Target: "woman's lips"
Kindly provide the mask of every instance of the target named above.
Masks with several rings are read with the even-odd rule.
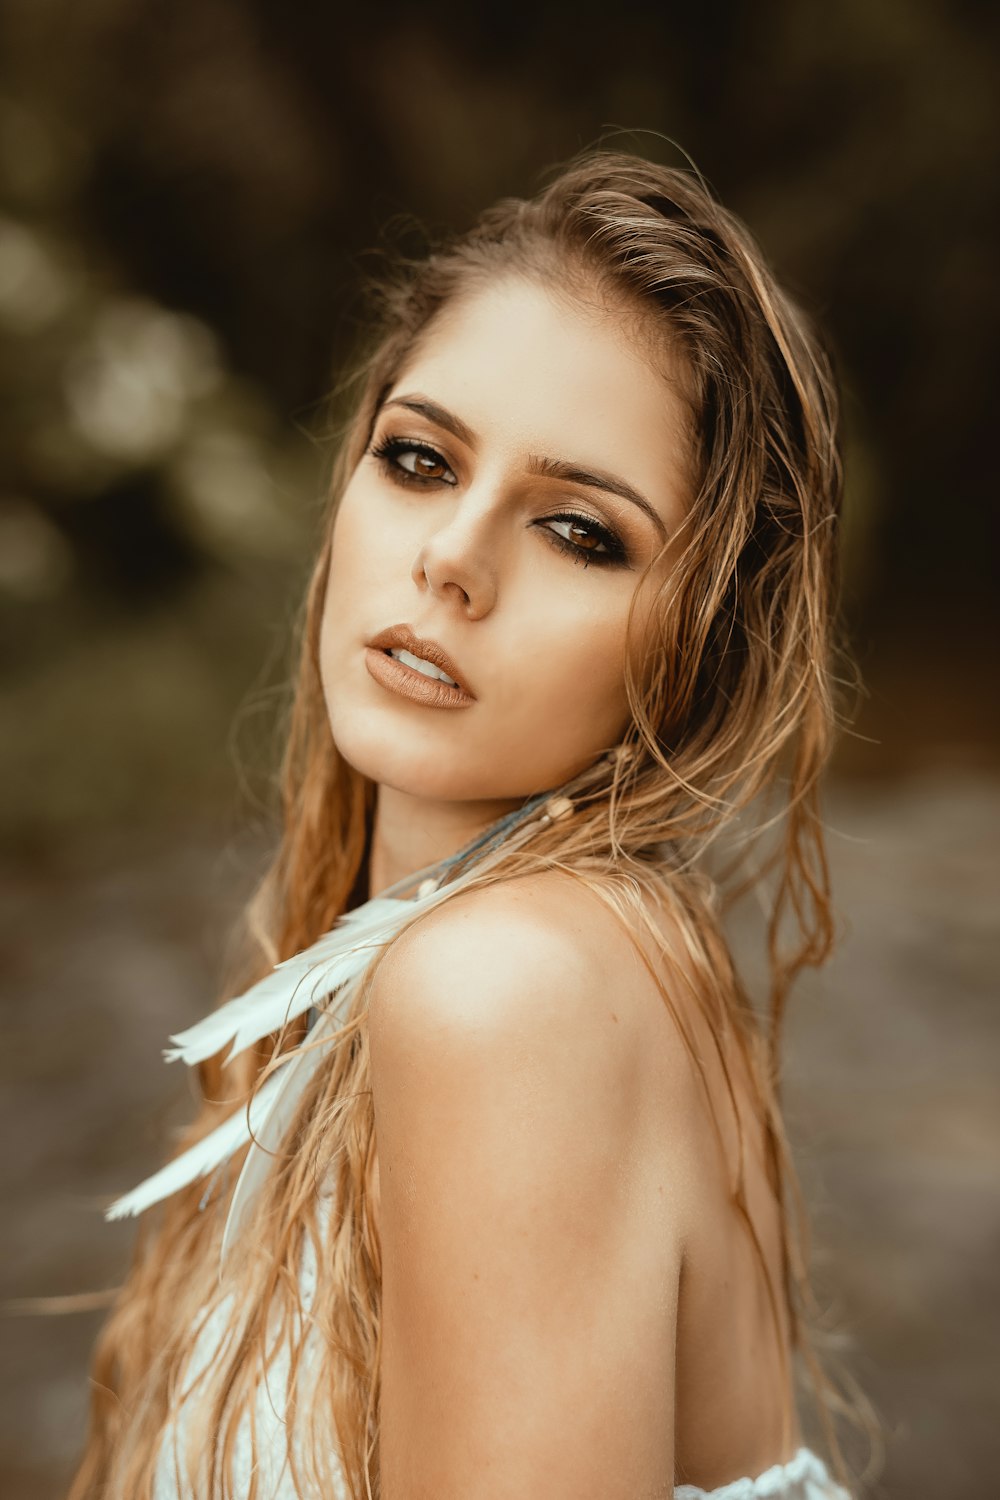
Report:
[[[456,686],[452,686],[438,679],[428,677],[390,656],[387,651],[368,646],[365,651],[365,664],[371,676],[385,688],[426,706],[442,708],[466,708],[476,701],[471,694]]]

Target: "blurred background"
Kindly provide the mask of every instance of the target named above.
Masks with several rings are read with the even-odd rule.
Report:
[[[834,964],[802,986],[790,1019],[786,1107],[815,1222],[817,1288],[844,1359],[876,1406],[886,1453],[862,1492],[902,1500],[982,1500],[996,1472],[997,1259],[1000,1248],[996,883],[1000,801],[993,581],[997,565],[996,422],[999,11],[968,0],[834,0],[834,4],[590,5],[281,6],[260,0],[2,0],[0,26],[0,821],[2,838],[4,1297],[52,1296],[113,1286],[125,1267],[133,1226],[103,1224],[100,1205],[147,1173],[190,1104],[183,1079],[161,1065],[162,1041],[215,1000],[229,925],[262,865],[274,825],[268,778],[292,624],[312,556],[332,449],[331,393],[358,332],[357,284],[395,228],[462,226],[498,194],[533,192],[544,169],[596,139],[678,165],[687,151],[727,204],[748,220],[779,272],[830,332],[844,384],[848,441],[847,618],[867,689],[831,785],[828,820],[844,935]],[[10,1500],[61,1496],[84,1431],[87,1362],[101,1314],[4,1318],[0,1490]]]

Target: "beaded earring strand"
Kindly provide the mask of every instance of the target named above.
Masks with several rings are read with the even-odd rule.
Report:
[[[475,840],[457,853],[431,867],[436,873],[430,875],[420,870],[413,879],[421,877],[417,895],[425,895],[439,889],[448,870],[457,866],[461,869],[475,857],[478,872],[490,867],[498,861],[488,856],[501,849],[504,856],[527,841],[538,829],[566,818],[586,799],[586,794],[593,790],[600,796],[606,791],[607,769],[626,764],[638,753],[635,745],[620,743],[605,753],[558,789],[532,797],[520,808],[500,819]],[[533,821],[527,821],[540,806],[543,812]]]

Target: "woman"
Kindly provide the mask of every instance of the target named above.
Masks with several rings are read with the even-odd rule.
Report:
[[[799,1350],[824,1384],[807,1339],[808,1288],[788,1203],[794,1185],[777,1097],[783,1003],[797,968],[828,956],[832,924],[816,787],[832,738],[831,665],[840,479],[833,380],[815,337],[743,228],[693,176],[620,153],[587,150],[531,200],[501,200],[473,228],[387,281],[334,476],[330,517],[306,599],[302,655],[284,769],[284,835],[249,917],[261,951],[246,995],[175,1040],[200,1079],[204,1103],[184,1153],[112,1213],[163,1202],[96,1350],[93,1424],[72,1496],[382,1496],[387,1500],[736,1495],[819,1499],[844,1494],[798,1430],[791,1356]],[[750,869],[746,815],[770,788],[784,795],[781,843],[770,855],[772,999],[763,1019],[743,991],[720,928],[721,900]],[[710,874],[707,856],[728,840],[730,875]]]

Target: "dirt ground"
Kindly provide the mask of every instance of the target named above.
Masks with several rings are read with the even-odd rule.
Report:
[[[849,1365],[873,1402],[884,1427],[885,1456],[880,1476],[856,1488],[882,1500],[980,1500],[996,1486],[996,1359],[1000,1322],[995,1270],[1000,1250],[997,929],[1000,776],[937,769],[887,785],[839,784],[828,799],[832,862],[844,929],[839,953],[825,972],[801,984],[789,1018],[785,1093],[788,1121],[813,1214],[817,1287]],[[110,1287],[121,1273],[134,1227],[102,1221],[101,1204],[153,1170],[167,1130],[189,1109],[184,1077],[159,1057],[166,1036],[202,1014],[214,997],[224,933],[248,882],[260,845],[206,829],[177,828],[169,838],[126,835],[1,867],[4,1013],[2,1296],[19,1299]],[[102,1315],[94,1312],[44,1317],[9,1310],[3,1321],[3,1383],[0,1395],[0,1490],[7,1500],[48,1500],[61,1495],[81,1440],[86,1408],[88,1355]]]

